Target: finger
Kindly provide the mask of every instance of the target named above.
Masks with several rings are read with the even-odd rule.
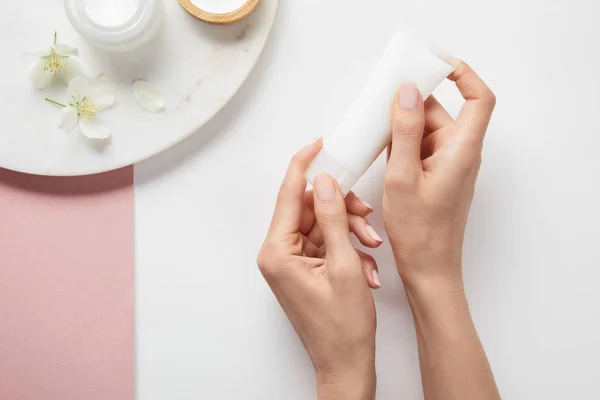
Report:
[[[302,212],[304,207],[303,199],[306,188],[306,183],[305,172],[314,158],[322,148],[322,141],[319,139],[295,154],[291,161],[279,192],[277,201],[269,232],[277,234],[284,234],[298,231],[301,223]]]
[[[348,213],[365,217],[374,211],[373,207],[369,204],[363,200],[359,198],[356,194],[351,191],[348,194],[345,199],[346,208]],[[309,206],[312,209],[314,209],[314,200],[312,190],[306,193],[305,198],[305,205]]]
[[[384,242],[381,238],[364,217],[348,214],[349,231],[356,236],[360,243],[365,246],[371,248],[377,248]],[[323,246],[324,242],[324,236],[322,231],[318,224],[315,224],[311,230],[306,235],[307,239],[317,247]]]
[[[449,77],[450,80],[454,81],[466,102],[461,109],[457,118],[456,123],[459,132],[466,135],[466,139],[477,140],[482,142],[493,111],[496,103],[495,95],[483,81],[468,64],[462,62],[459,66]]]
[[[414,83],[406,83],[400,88],[393,107],[392,128],[392,144],[389,166],[398,173],[403,174],[414,174],[422,170],[421,166],[420,151],[424,128],[424,107],[422,97],[417,87]]]
[[[430,96],[424,103],[425,115],[425,131],[430,132],[434,132],[445,127],[450,126],[454,123],[454,120],[445,109],[437,100],[434,96]]]
[[[452,129],[446,130],[442,129],[431,133],[424,138],[422,143],[421,152],[421,156],[422,160],[426,160],[433,155],[446,143],[454,136],[453,133],[454,133]],[[424,171],[425,169],[424,165],[423,167]]]
[[[314,243],[320,246],[323,244],[323,238],[322,233],[318,225],[315,224],[316,218],[314,214],[314,202],[313,191],[311,190],[305,193],[304,200],[305,207],[303,212],[299,231],[310,239]],[[374,211],[373,210],[372,206],[358,197],[355,193],[349,192],[345,199],[346,208],[348,213],[361,217],[365,217]],[[350,230],[352,231],[352,226],[350,226]]]
[[[380,246],[383,242],[382,238],[378,235],[374,228],[370,225],[366,219],[362,217],[350,214],[348,218],[350,230],[357,238],[361,244],[367,247],[372,248],[376,248]]]
[[[365,201],[361,199],[353,192],[349,192],[345,199],[346,208],[348,213],[351,214],[363,217],[365,217],[370,214],[374,211],[373,207]]]
[[[306,236],[311,230],[315,224],[316,219],[314,214],[313,205],[313,190],[305,191],[303,203],[304,205],[300,223],[299,232]]]
[[[314,191],[314,208],[317,222],[323,235],[323,240],[326,248],[327,254],[335,258],[345,258],[355,250],[351,244],[347,210],[345,206],[344,196],[337,182],[327,174],[320,174],[315,178]]]
[[[302,236],[303,244],[302,252],[303,256],[314,258],[321,258],[323,255],[323,249],[312,242],[306,236]]]
[[[381,288],[381,283],[378,271],[378,267],[375,259],[371,256],[359,250],[356,250],[361,260],[362,267],[365,277],[370,288],[375,289]]]
[[[319,247],[324,245],[324,240],[323,233],[322,231],[318,224],[314,224],[314,225],[306,235],[307,238],[314,244]]]

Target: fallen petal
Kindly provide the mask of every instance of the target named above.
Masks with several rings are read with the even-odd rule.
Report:
[[[136,81],[133,85],[133,92],[140,106],[147,111],[153,113],[163,112],[166,108],[166,103],[163,95],[160,89],[155,85],[149,82],[143,81]]]

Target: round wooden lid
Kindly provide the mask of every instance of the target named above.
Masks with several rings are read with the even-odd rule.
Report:
[[[228,13],[218,14],[211,13],[203,10],[194,4],[193,4],[191,0],[178,0],[185,10],[195,17],[206,22],[214,24],[230,24],[241,20],[253,12],[258,5],[260,0],[247,0],[246,3],[239,8]]]

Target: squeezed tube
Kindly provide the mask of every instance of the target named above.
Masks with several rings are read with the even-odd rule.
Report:
[[[407,82],[415,83],[425,99],[455,69],[450,64],[428,49],[410,40],[400,32],[396,32],[381,59],[367,81],[364,87],[334,132],[324,138],[324,146],[307,171],[307,178],[312,184],[319,173],[326,173],[337,180],[344,194],[348,193],[374,162],[391,141],[391,115],[394,98],[400,86]]]

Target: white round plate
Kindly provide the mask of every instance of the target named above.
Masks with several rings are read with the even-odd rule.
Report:
[[[275,16],[278,0],[263,0],[253,14],[236,24],[223,26],[209,25],[189,15],[176,0],[165,0],[165,17],[160,32],[149,44],[133,52],[122,54],[105,53],[88,44],[73,30],[64,13],[62,0],[30,0],[26,1],[4,1],[0,7],[0,40],[4,57],[0,67],[2,83],[0,93],[0,167],[27,173],[51,176],[75,176],[105,172],[133,164],[170,148],[200,128],[230,100],[252,70],[264,46]],[[55,29],[58,33],[58,42],[80,48],[79,60],[90,78],[102,74],[117,84],[117,104],[111,110],[102,113],[102,120],[111,128],[112,136],[109,141],[97,142],[87,139],[76,130],[67,136],[58,129],[60,109],[45,101],[44,96],[63,102],[66,86],[56,85],[42,91],[35,91],[27,79],[28,66],[35,58],[25,54],[49,48]],[[161,114],[150,114],[140,108],[133,95],[132,83],[139,79],[150,81],[161,88],[167,100],[167,110]]]

